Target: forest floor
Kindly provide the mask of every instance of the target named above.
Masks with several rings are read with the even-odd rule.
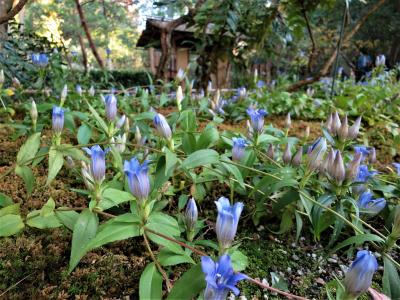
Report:
[[[42,230],[26,227],[22,233],[16,236],[0,239],[0,299],[138,299],[139,278],[144,267],[150,258],[141,239],[135,238],[110,244],[95,250],[84,256],[78,266],[71,274],[67,274],[70,250],[71,233],[65,228]],[[309,232],[304,232],[298,243],[295,243],[295,232],[289,232],[283,236],[270,234],[270,224],[279,226],[279,220],[262,220],[261,225],[255,228],[249,216],[241,218],[241,224],[238,231],[238,239],[241,243],[240,250],[249,257],[249,266],[245,272],[254,278],[265,279],[271,284],[271,272],[284,278],[291,292],[311,299],[326,299],[324,284],[336,276],[341,277],[344,269],[350,262],[345,256],[327,252],[322,246],[327,241],[315,242]],[[32,195],[27,196],[22,179],[11,173],[0,181],[0,192],[10,196],[14,202],[21,203],[22,216],[35,209],[40,209],[51,195],[58,206],[82,207],[87,205],[87,199],[70,190],[82,187],[69,170],[63,168],[57,178],[50,187],[44,187],[47,175],[46,164],[34,168],[37,186]],[[16,155],[25,138],[12,141],[10,128],[0,128],[0,174],[7,172],[16,160]],[[308,125],[311,129],[310,140],[320,135],[320,122],[294,121],[290,135],[301,136]],[[239,286],[247,299],[264,299],[266,292],[243,281]],[[279,128],[283,127],[284,117],[269,117],[268,121]],[[220,129],[226,129],[244,131],[244,124],[232,125],[224,124]],[[211,203],[205,210],[204,215],[214,215]],[[166,268],[173,282],[180,276]],[[268,299],[282,299],[269,293]],[[392,160],[381,161],[383,167]],[[210,198],[203,200],[212,203],[215,199]],[[378,150],[378,158],[387,156],[380,155]]]

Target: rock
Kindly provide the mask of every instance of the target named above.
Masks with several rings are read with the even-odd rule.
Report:
[[[292,259],[298,261],[300,258],[295,254],[293,254],[292,257]]]
[[[325,285],[325,281],[321,278],[317,278],[316,281],[317,283],[321,285]]]

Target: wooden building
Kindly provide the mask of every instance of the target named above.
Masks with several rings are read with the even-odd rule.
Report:
[[[177,27],[172,31],[171,40],[172,47],[168,65],[168,79],[170,80],[174,79],[179,69],[183,69],[190,73],[194,71],[197,57],[195,54],[194,47],[196,41],[193,28],[188,28],[185,24]],[[170,20],[151,18],[146,19],[146,27],[143,31],[137,43],[137,47],[142,47],[147,49],[149,57],[149,69],[152,74],[155,74],[161,57],[160,29],[154,25],[152,21],[161,22],[170,22]],[[211,74],[211,79],[214,87],[219,88],[226,88],[230,86],[230,63],[226,60],[222,60],[218,62],[217,72],[215,74]]]

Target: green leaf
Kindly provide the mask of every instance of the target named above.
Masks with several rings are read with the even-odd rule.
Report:
[[[39,132],[30,136],[27,140],[21,147],[17,155],[17,163],[20,167],[30,162],[35,156],[39,148],[40,144],[40,132]]]
[[[400,277],[397,270],[395,265],[386,257],[384,257],[384,271],[382,280],[383,284],[383,289],[384,293],[392,299],[400,299],[400,290],[399,285],[400,281]]]
[[[270,272],[271,277],[272,287],[285,291],[289,291],[288,286],[284,278],[282,277],[278,274],[274,272]]]
[[[331,251],[334,252],[335,252],[339,250],[340,249],[353,244],[360,245],[361,245],[365,242],[369,241],[370,242],[377,242],[381,243],[385,241],[380,237],[374,234],[360,234],[352,237],[351,237],[340,243]]]
[[[62,155],[65,156],[69,156],[74,159],[77,160],[89,161],[88,160],[88,158],[84,155],[83,151],[71,145],[68,144],[64,144],[56,147],[57,151],[62,152]]]
[[[9,214],[4,216],[0,217],[0,222],[1,226],[0,227],[0,237],[4,237],[13,235],[17,233],[23,229],[24,228],[24,224],[20,215]]]
[[[145,300],[156,300],[161,299],[162,293],[162,277],[159,273],[154,263],[149,263],[146,267],[141,275],[139,285],[139,298]]]
[[[96,110],[90,105],[88,101],[86,101],[87,104],[90,111],[95,118],[96,120],[99,124],[104,133],[107,133],[108,131],[108,127],[104,120],[100,117]]]
[[[196,139],[194,135],[194,134],[185,132],[183,135],[182,140],[182,147],[186,155],[188,155],[195,151],[196,149]]]
[[[4,207],[10,205],[14,204],[13,203],[12,199],[8,196],[5,194],[0,192],[0,207]]]
[[[112,188],[107,188],[102,192],[102,197],[97,207],[101,209],[101,210],[105,210],[118,205],[122,203],[134,200],[134,198],[130,193],[116,189]]]
[[[189,169],[209,164],[214,164],[219,162],[219,155],[215,150],[209,149],[202,149],[204,150],[199,150],[189,155],[183,162],[181,166],[183,168]]]
[[[202,149],[206,149],[208,148],[217,141],[219,140],[219,133],[217,129],[213,126],[207,126],[200,136],[196,144],[197,151],[198,150]]]
[[[246,269],[248,265],[248,257],[238,250],[235,250],[231,255],[232,264],[233,268],[236,272],[242,271]]]
[[[179,160],[178,159],[175,153],[174,153],[167,148],[165,150],[166,162],[165,173],[165,177],[166,176],[170,177],[173,173],[175,165],[177,164]]]
[[[205,288],[206,284],[204,277],[204,273],[202,272],[201,265],[199,264],[194,266],[182,275],[180,279],[175,283],[172,289],[167,298],[167,300],[176,300],[191,299],[196,298],[197,295]]]
[[[92,130],[88,125],[84,124],[79,127],[77,135],[77,139],[79,144],[88,144],[92,135]]]
[[[137,222],[116,222],[113,220],[111,220],[106,223],[102,225],[100,230],[97,232],[96,236],[92,239],[88,245],[88,250],[90,250],[112,242],[117,241],[124,240],[133,237],[139,236],[140,232],[139,223]]]
[[[62,225],[59,221],[54,212],[45,216],[44,217],[41,213],[42,210],[35,210],[31,212],[27,215],[27,217],[26,224],[31,227],[42,229],[52,228],[56,228],[62,226]]]
[[[5,207],[1,209],[0,210],[0,217],[6,215],[10,214],[19,215],[20,213],[20,203],[16,203]]]
[[[279,231],[276,232],[271,230],[269,230],[275,234],[282,234],[287,232],[293,227],[292,212],[290,209],[285,209],[282,215]]]
[[[242,188],[245,188],[244,184],[243,177],[238,167],[232,164],[229,158],[223,158],[221,162],[221,164],[227,171],[233,175],[236,180],[238,180],[239,184]]]
[[[35,184],[35,178],[32,171],[29,167],[25,166],[21,166],[17,165],[15,169],[15,171],[16,175],[17,175],[23,179],[28,195],[30,195],[32,192],[33,188]]]
[[[58,173],[61,169],[64,161],[62,152],[56,150],[55,148],[51,147],[49,151],[49,169],[46,184],[47,187],[51,182],[57,175]]]
[[[68,210],[62,211],[64,210],[56,210],[55,213],[56,216],[61,223],[65,226],[72,231],[79,216],[79,213],[75,212],[77,211]]]
[[[186,263],[195,264],[195,263],[191,257],[185,251],[181,254],[177,254],[168,250],[168,248],[162,248],[158,256],[159,263],[163,266],[171,266],[179,264]]]
[[[74,227],[73,232],[71,249],[71,253],[69,265],[69,273],[74,269],[81,259],[88,251],[87,247],[90,241],[95,237],[98,227],[98,219],[97,215],[88,209],[84,209],[81,213],[78,218]]]

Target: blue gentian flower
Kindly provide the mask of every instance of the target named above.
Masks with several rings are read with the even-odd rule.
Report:
[[[239,161],[244,157],[245,153],[245,149],[247,145],[246,139],[233,137],[232,139],[233,143],[232,154],[232,159],[235,161]]]
[[[76,51],[71,51],[71,55],[74,57],[76,57],[78,54],[78,52]]]
[[[263,109],[255,109],[251,107],[250,106],[247,110],[247,114],[249,115],[250,119],[250,121],[253,131],[259,134],[261,134],[263,130],[264,124],[264,118],[267,114],[267,112]]]
[[[376,259],[374,255],[369,251],[365,250],[357,251],[356,259],[354,260],[345,276],[344,283],[345,289],[347,294],[354,297],[358,297],[363,293],[367,291],[371,284],[374,273],[378,270],[378,264]]]
[[[378,173],[377,171],[369,171],[367,165],[360,165],[357,176],[355,181],[358,182],[367,182],[367,181]]]
[[[82,93],[82,88],[78,83],[76,86],[76,90],[77,94],[79,94],[81,97]]]
[[[170,127],[166,119],[163,115],[158,113],[158,115],[157,113],[153,119],[153,122],[156,128],[156,129],[160,135],[169,140],[172,136],[172,132]]]
[[[185,223],[188,230],[190,231],[194,230],[198,217],[198,211],[196,203],[197,202],[193,199],[195,198],[190,198],[186,206],[185,215]]]
[[[256,84],[256,87],[260,89],[266,86],[266,83],[262,80],[258,80]]]
[[[64,124],[64,109],[62,108],[57,106],[53,106],[52,115],[52,128],[54,133],[59,134],[62,132]]]
[[[36,65],[40,67],[46,67],[49,61],[47,54],[43,53],[33,53],[31,56],[32,62]]]
[[[230,255],[224,255],[220,257],[218,262],[214,262],[210,257],[206,256],[201,257],[201,261],[202,269],[205,275],[206,284],[206,288],[204,294],[204,300],[225,300],[227,296],[229,291],[232,291],[235,295],[239,295],[240,291],[235,285],[240,281],[248,278],[245,274],[239,273],[235,273],[232,267]]]
[[[383,198],[373,199],[373,195],[369,191],[365,191],[367,192],[362,193],[357,203],[359,207],[360,208],[366,212],[373,214],[378,214],[386,205],[386,200]]]
[[[218,214],[216,225],[216,232],[220,247],[224,251],[230,247],[235,237],[240,216],[243,209],[243,203],[238,202],[231,206],[229,200],[224,197],[220,197],[216,203]]]
[[[326,139],[322,137],[320,137],[308,148],[307,155],[307,165],[310,170],[314,170],[318,168],[321,165],[322,159],[327,149],[327,146]]]
[[[397,175],[399,175],[400,177],[400,163],[395,163],[391,164],[396,168]]]
[[[362,162],[367,156],[368,158],[369,152],[370,154],[370,149],[368,147],[364,146],[358,146],[354,147],[355,154],[356,153],[361,153],[362,155]]]
[[[105,102],[106,118],[110,121],[114,121],[117,115],[117,99],[114,94],[109,94],[105,96]]]
[[[107,47],[105,50],[106,50],[106,53],[108,57],[112,52],[112,50],[111,49]]]
[[[150,179],[148,173],[148,165],[149,161],[144,161],[141,165],[136,158],[133,158],[129,161],[124,161],[124,171],[128,179],[128,183],[131,193],[137,198],[140,203],[146,200],[150,192]]]
[[[91,156],[90,171],[91,175],[93,179],[97,184],[101,184],[102,182],[105,178],[106,164],[105,160],[105,156],[109,151],[111,149],[107,149],[103,151],[101,147],[99,145],[95,145],[90,148],[84,147],[83,150],[85,150],[87,154]]]

